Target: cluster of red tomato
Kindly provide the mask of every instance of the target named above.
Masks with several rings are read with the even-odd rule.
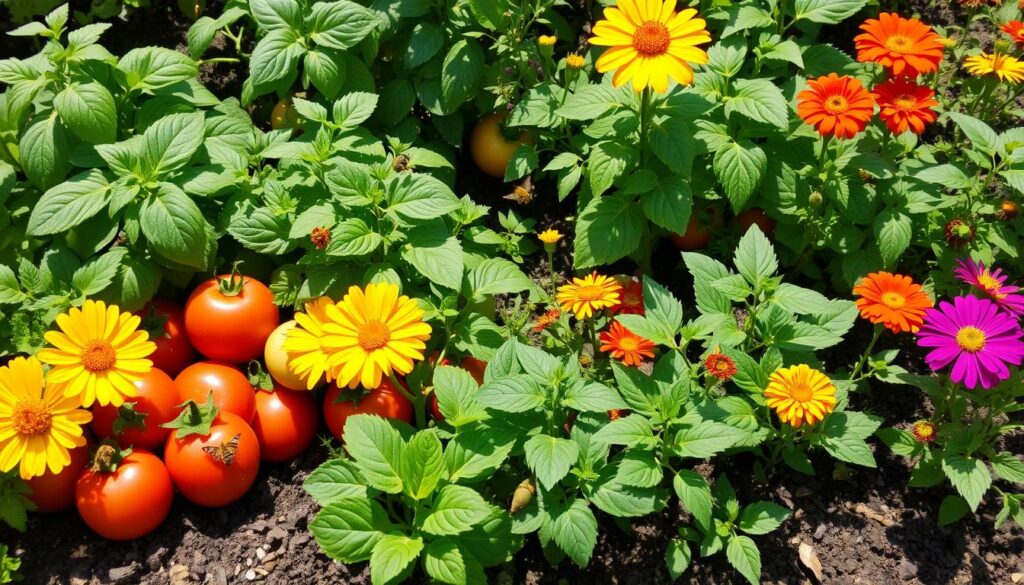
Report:
[[[304,382],[289,371],[282,344],[294,321],[280,323],[279,311],[267,286],[249,277],[219,277],[205,282],[195,289],[183,307],[167,300],[153,300],[142,312],[144,320],[156,318],[162,321],[162,334],[154,335],[153,369],[135,384],[138,394],[120,407],[94,405],[91,429],[96,441],[71,452],[72,462],[58,474],[47,473],[29,481],[33,500],[42,512],[62,511],[76,505],[85,523],[103,537],[118,540],[136,539],[158,527],[168,515],[175,489],[188,500],[201,506],[218,507],[233,503],[248,491],[257,476],[260,461],[285,462],[303,453],[314,440],[320,424],[315,392],[306,391]],[[388,382],[367,393],[345,393],[333,384],[324,394],[322,408],[329,431],[339,439],[347,417],[359,412],[412,421],[413,405]],[[216,410],[207,432],[163,426],[176,420],[189,400],[204,407],[211,398]],[[89,452],[108,437],[131,451],[114,466],[89,466]],[[273,391],[255,388],[242,368],[261,357],[273,382]],[[243,283],[237,293],[225,292],[223,282]]]

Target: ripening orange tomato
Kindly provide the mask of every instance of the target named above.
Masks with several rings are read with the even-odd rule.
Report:
[[[685,251],[691,251],[705,248],[710,243],[713,233],[724,225],[724,219],[721,211],[715,206],[708,206],[699,213],[692,214],[684,234],[672,234],[671,239],[678,249]]]
[[[506,170],[515,153],[521,145],[533,143],[533,139],[526,131],[522,131],[516,140],[511,140],[504,135],[501,125],[506,118],[506,114],[496,113],[479,120],[472,133],[470,143],[471,154],[476,164],[483,173],[498,178],[504,178]]]
[[[765,236],[770,238],[773,237],[776,225],[776,221],[765,213],[764,209],[758,208],[751,208],[740,213],[736,216],[734,221],[741,235],[746,234],[752,225],[757,225]]]
[[[30,500],[36,504],[37,511],[46,513],[63,511],[72,507],[75,503],[75,488],[77,480],[88,462],[89,456],[89,444],[69,450],[71,461],[67,466],[58,473],[54,474],[48,470],[42,475],[26,480],[31,490]]]

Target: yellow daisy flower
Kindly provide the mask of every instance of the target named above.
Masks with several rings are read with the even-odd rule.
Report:
[[[421,320],[424,314],[415,301],[399,293],[398,286],[388,283],[368,284],[365,289],[353,286],[339,303],[326,306],[327,322],[323,325],[324,333],[321,343],[329,357],[329,375],[335,379],[337,385],[353,388],[360,384],[367,389],[377,388],[384,376],[392,373],[409,374],[415,361],[424,359],[423,353],[432,328]]]
[[[559,287],[556,299],[560,304],[563,311],[572,311],[578,319],[590,318],[596,311],[614,306],[619,303],[620,297],[621,285],[613,278],[592,272],[591,274],[582,279],[574,277],[572,283]]]
[[[836,388],[824,374],[803,364],[785,368],[779,368],[770,376],[768,385],[764,392],[767,406],[776,410],[780,421],[799,427],[804,424],[816,424],[835,409],[836,401]]]
[[[78,396],[65,396],[60,392],[44,391],[42,364],[34,357],[13,359],[7,366],[0,367],[0,471],[7,472],[20,464],[19,474],[24,480],[43,475],[47,469],[54,474],[58,473],[71,462],[69,450],[86,444],[81,426],[90,422],[93,416],[89,411],[79,408]]]
[[[333,301],[327,297],[321,297],[304,303],[304,312],[298,312],[293,316],[298,325],[288,331],[282,347],[288,356],[288,368],[307,384],[307,389],[312,390],[327,376],[329,356],[322,344],[324,333],[323,325],[329,321],[326,313],[328,305],[334,305]]]
[[[572,53],[566,56],[566,66],[570,69],[578,69],[582,68],[585,64],[585,58],[576,53]]]
[[[551,245],[555,244],[562,239],[563,235],[559,231],[552,229],[548,229],[539,233],[537,236],[542,243]]]
[[[966,69],[975,76],[979,77],[989,75],[995,75],[1001,81],[1006,81],[1012,84],[1017,84],[1024,80],[1024,62],[1008,55],[996,53],[992,54],[982,53],[977,55],[966,58],[964,64]]]
[[[78,397],[82,406],[88,407],[95,402],[120,406],[125,398],[136,395],[135,381],[139,380],[152,369],[152,362],[146,358],[157,349],[145,330],[138,330],[141,320],[138,316],[121,312],[117,306],[87,299],[81,308],[73,308],[67,313],[57,315],[56,322],[61,331],[48,331],[44,339],[54,347],[42,349],[38,354],[39,360],[54,367],[47,376],[48,386],[68,396]]]
[[[696,17],[698,11],[690,9],[675,13],[676,0],[619,0],[617,6],[604,9],[605,18],[595,24],[590,44],[609,47],[596,62],[597,71],[603,73],[615,70],[612,80],[613,86],[619,87],[631,80],[636,93],[648,87],[662,94],[667,91],[669,76],[683,86],[693,83],[693,70],[691,64],[703,64],[708,62],[708,53],[696,46],[712,41],[704,20]]]

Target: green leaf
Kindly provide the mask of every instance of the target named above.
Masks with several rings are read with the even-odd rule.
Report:
[[[577,236],[575,242],[575,265],[579,270],[603,264],[609,264],[628,255],[639,247],[646,224],[642,209],[634,203],[633,197],[619,193],[614,195],[593,198],[582,212],[576,226]]]
[[[734,254],[734,262],[739,273],[757,290],[763,288],[768,280],[774,275],[778,268],[778,261],[772,244],[762,232],[754,225],[741,239]]]
[[[939,508],[938,523],[939,526],[946,526],[958,521],[971,512],[971,507],[962,497],[955,495],[948,495],[942,501]]]
[[[670,575],[673,580],[677,580],[689,567],[692,560],[692,552],[688,542],[679,538],[677,538],[670,541],[666,553],[666,564]]]
[[[630,415],[612,421],[600,428],[593,436],[593,440],[603,442],[609,445],[621,445],[628,448],[637,447],[653,447],[656,443],[651,424],[645,417],[638,415]]]
[[[441,217],[452,213],[461,207],[461,203],[450,188],[439,180],[429,175],[420,173],[401,173],[388,180],[386,198],[389,210],[404,217],[414,219],[431,219]]]
[[[310,524],[310,531],[325,554],[341,562],[352,563],[368,560],[377,543],[384,537],[384,530],[390,529],[390,524],[387,520],[387,514],[378,502],[362,497],[349,497],[335,500],[320,511]]]
[[[613,110],[621,108],[627,104],[622,91],[614,89],[608,85],[584,85],[568,96],[565,103],[555,113],[560,116],[572,120],[584,121],[601,118]]]
[[[315,87],[328,98],[333,99],[342,90],[346,77],[346,71],[344,67],[344,61],[334,50],[321,48],[307,51],[303,59],[303,70]]]
[[[325,251],[328,256],[335,257],[367,256],[376,250],[383,242],[383,237],[371,229],[363,220],[356,218],[351,218],[340,222],[331,229],[331,240]]]
[[[756,6],[733,6],[728,10],[729,16],[729,20],[722,32],[722,38],[725,38],[733,34],[747,30],[767,27],[774,25],[774,20],[769,12]]]
[[[346,451],[350,454],[369,485],[387,493],[399,493],[403,490],[402,467],[403,454],[406,445],[398,431],[385,419],[375,415],[358,414],[350,417],[346,420],[343,431]]]
[[[252,17],[261,29],[268,31],[293,28],[300,29],[303,22],[301,6],[294,0],[249,0],[248,4]]]
[[[281,80],[294,73],[297,68],[297,60],[306,51],[300,44],[301,37],[292,29],[286,28],[271,31],[257,43],[253,50],[250,60],[250,80],[255,87],[265,86]]]
[[[441,89],[446,112],[454,112],[460,105],[469,100],[475,95],[483,78],[484,54],[477,40],[470,38],[460,40],[453,45],[447,54],[442,65],[441,80]]]
[[[9,267],[4,265],[0,265],[0,305],[7,304],[19,304],[28,298],[26,294],[22,292],[21,287],[13,270]]]
[[[726,555],[731,565],[735,568],[753,585],[760,585],[761,563],[760,553],[753,540],[745,536],[739,535],[731,538],[726,548]]]
[[[430,542],[427,546],[424,561],[424,568],[429,576],[439,582],[454,585],[465,585],[467,581],[467,570],[465,560],[457,544],[452,539],[442,538]]]
[[[480,494],[475,490],[469,487],[454,485],[447,485],[440,490],[432,503],[431,511],[423,520],[422,529],[428,533],[441,536],[459,534],[470,530],[486,518],[489,513],[489,507]]]
[[[629,169],[634,165],[637,155],[636,149],[630,146],[611,141],[599,142],[592,149],[587,164],[587,169],[591,190],[595,197],[602,195]]]
[[[235,216],[228,228],[228,232],[247,248],[260,253],[275,255],[285,254],[294,250],[296,246],[289,237],[291,227],[288,216],[276,213],[266,208],[262,207],[245,214],[240,214]]]
[[[28,235],[39,236],[56,234],[64,232],[96,215],[108,205],[110,186],[104,174],[98,170],[93,169],[80,174],[51,188],[42,195],[32,209],[26,230]]]
[[[1020,484],[1024,484],[1024,464],[1013,453],[1007,452],[999,452],[992,457],[990,461],[995,472],[1001,479]]]
[[[897,428],[884,428],[877,431],[878,437],[892,450],[894,454],[907,457],[917,454],[922,448],[911,433]]]
[[[711,530],[711,521],[714,501],[709,486],[703,476],[693,471],[687,470],[679,470],[673,479],[673,487],[680,500],[693,517],[702,532],[707,533]]]
[[[977,509],[984,495],[991,485],[992,479],[988,469],[979,457],[969,457],[961,454],[948,452],[943,455],[941,463],[943,472],[953,484],[957,491],[966,501],[972,511]]]
[[[447,422],[457,428],[487,418],[482,407],[475,397],[479,389],[476,381],[469,372],[463,369],[440,364],[434,372],[434,390],[439,407]]]
[[[576,442],[566,439],[540,434],[531,438],[523,445],[527,464],[535,474],[539,482],[547,489],[553,489],[568,473],[570,469],[579,457],[579,447]]]
[[[513,431],[498,427],[470,427],[464,432],[460,432],[448,442],[444,454],[446,464],[451,482],[472,482],[488,478],[506,460],[516,443],[516,436]]]
[[[567,507],[551,512],[551,535],[556,544],[580,567],[586,567],[592,555],[597,539],[597,520],[584,499],[577,498]]]
[[[198,64],[188,56],[175,50],[158,47],[146,47],[131,50],[122,57],[118,64],[118,68],[126,73],[127,89],[132,90],[155,90],[196,77],[198,73]]]
[[[472,294],[476,296],[485,295],[517,293],[529,289],[533,284],[517,265],[510,261],[500,258],[490,258],[482,262],[469,272],[469,278]]]
[[[483,405],[488,408],[505,412],[515,413],[531,411],[542,407],[545,403],[547,396],[543,388],[531,376],[519,374],[486,382],[480,389],[477,395],[477,400]]]
[[[381,537],[373,549],[370,559],[371,581],[373,585],[382,585],[403,580],[411,573],[415,566],[414,562],[419,556],[424,546],[423,541],[420,537],[412,538],[402,535],[395,535],[389,534]]]
[[[429,22],[419,22],[412,30],[405,52],[405,64],[407,68],[412,69],[424,64],[436,55],[443,46],[445,41],[445,35],[436,25]]]
[[[351,48],[369,35],[378,25],[380,21],[374,12],[358,4],[345,0],[337,0],[333,2],[323,2],[314,4],[308,22],[308,37],[317,45],[343,51]]]
[[[867,0],[797,0],[794,6],[795,20],[808,20],[815,23],[836,24],[856,14],[867,4]]]
[[[189,162],[201,145],[205,137],[204,113],[199,112],[183,114],[171,114],[160,119],[145,131],[142,138],[145,155],[145,162],[148,177],[159,178],[172,171],[177,170]]]
[[[84,296],[91,297],[103,291],[110,286],[120,270],[121,264],[127,252],[124,248],[115,248],[100,256],[92,258],[75,271],[72,277],[72,286]]]
[[[746,438],[746,432],[731,426],[710,421],[703,421],[679,431],[676,435],[674,443],[674,451],[678,456],[702,459],[708,458],[732,447]]]
[[[422,500],[429,496],[445,476],[445,467],[442,455],[442,446],[437,434],[431,430],[424,430],[419,432],[410,439],[403,452],[401,462],[403,486],[404,493],[415,500]]]
[[[409,231],[409,243],[402,249],[402,257],[432,282],[452,290],[460,290],[464,269],[463,251],[457,238],[448,234],[443,225],[424,225]]]
[[[585,382],[581,380],[577,380],[566,390],[561,403],[567,407],[582,412],[590,412],[605,413],[610,410],[627,409],[628,405],[624,402],[615,390],[598,382]]]
[[[377,106],[378,98],[376,94],[361,92],[355,92],[346,95],[333,103],[333,122],[338,125],[341,131],[345,131],[354,129],[371,117]]]
[[[66,130],[55,112],[48,116],[40,118],[33,122],[22,135],[18,145],[22,169],[30,181],[41,189],[48,189],[59,184],[71,168],[70,158],[71,148]]]
[[[909,216],[901,212],[887,209],[876,216],[874,223],[874,231],[879,251],[886,267],[891,267],[897,262],[910,245],[913,229],[913,222]]]
[[[772,502],[760,501],[745,507],[740,516],[738,526],[740,530],[751,535],[761,535],[770,533],[781,525],[790,515],[790,511],[784,507]]]
[[[368,499],[370,492],[365,481],[354,462],[347,459],[330,459],[315,469],[303,482],[303,488],[320,506],[325,507],[331,503],[343,498]]]
[[[101,84],[94,81],[83,84],[72,83],[68,85],[54,97],[54,105],[65,125],[74,133],[85,141],[95,144],[113,142],[116,138],[117,123],[114,99],[110,92]]]
[[[804,288],[787,283],[781,283],[772,297],[772,301],[784,309],[798,315],[830,313],[835,308],[831,300],[816,291]]]
[[[650,221],[672,232],[681,234],[685,232],[690,219],[693,201],[693,196],[688,182],[681,177],[672,175],[659,181],[657,187],[641,195],[641,202],[644,213]]]
[[[617,483],[627,486],[649,488],[659,486],[664,478],[664,473],[660,463],[653,451],[643,451],[635,449],[630,449],[624,453],[618,467],[615,477]]]
[[[947,114],[957,125],[971,141],[974,146],[990,156],[995,154],[998,148],[999,142],[998,136],[992,128],[982,121],[976,118],[957,112],[948,112]]]
[[[202,213],[196,204],[176,186],[164,182],[158,194],[150,197],[143,203],[140,215],[140,223],[142,232],[153,247],[160,255],[174,262],[202,270],[206,268],[206,249],[208,238],[207,226]]]
[[[934,184],[953,189],[969,189],[972,185],[972,181],[963,170],[959,166],[952,164],[940,164],[942,165],[926,166],[912,176],[917,179],[925,182]]]
[[[648,140],[651,151],[675,173],[683,177],[689,177],[692,169],[693,162],[696,152],[696,146],[693,137],[693,127],[685,120],[674,116],[655,123],[649,131]]]
[[[769,124],[784,130],[788,127],[789,119],[787,101],[782,92],[776,84],[766,79],[737,79],[733,84],[736,93],[725,102],[725,112],[727,116],[738,113],[754,121]]]
[[[713,165],[716,177],[721,181],[722,185],[734,211],[738,211],[744,208],[757,187],[760,183],[767,166],[767,156],[761,148],[749,140],[743,140],[739,142],[732,142],[724,148],[715,153]]]

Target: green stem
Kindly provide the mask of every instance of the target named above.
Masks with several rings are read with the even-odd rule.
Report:
[[[651,88],[648,87],[643,90],[640,112],[641,121],[640,132],[640,142],[641,168],[644,168],[647,158],[648,135],[651,113],[651,103],[653,94]]]
[[[238,58],[222,57],[215,57],[217,58],[212,58],[200,60],[199,63],[201,65],[217,63],[238,63],[242,61]]]
[[[857,376],[861,371],[869,358],[872,350],[878,340],[879,339],[883,329],[881,325],[875,325],[873,336],[863,355],[850,375],[850,379],[853,381],[857,381]]]
[[[557,277],[554,266],[554,245],[545,245],[548,260],[551,283],[552,290],[551,291],[551,298],[554,299],[557,294]]]
[[[426,428],[426,396],[421,393],[412,394],[406,389],[404,385],[400,384],[393,370],[389,374],[389,378],[396,389],[407,399],[414,405],[414,409],[417,428],[421,429]]]

